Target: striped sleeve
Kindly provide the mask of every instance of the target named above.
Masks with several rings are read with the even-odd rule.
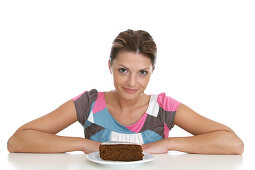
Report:
[[[83,92],[83,93],[77,96],[72,99],[74,103],[76,111],[77,119],[81,125],[85,125],[84,124],[88,118],[90,110],[90,108],[92,104],[97,98],[97,96],[98,94],[96,89],[91,89],[93,90]]]
[[[160,108],[161,112],[163,112],[164,118],[164,120],[169,130],[174,127],[174,120],[176,112],[178,108],[181,103],[173,98],[169,96],[165,96],[167,95],[164,93],[162,93],[158,95],[158,100],[157,98]]]

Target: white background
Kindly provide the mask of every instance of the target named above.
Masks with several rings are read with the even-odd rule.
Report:
[[[130,28],[136,30],[140,29],[148,31],[154,39],[158,47],[158,56],[155,71],[152,76],[146,92],[156,94],[163,92],[187,105],[200,114],[229,126],[241,137],[245,144],[244,161],[251,160],[254,141],[254,121],[253,116],[255,112],[254,106],[255,86],[254,74],[255,40],[255,1],[241,0],[219,0],[209,1],[199,0],[191,1],[187,0],[167,1],[131,0],[127,1],[113,0],[101,1],[97,0],[89,1],[45,0],[41,1],[27,0],[22,1],[2,0],[0,4],[0,96],[0,111],[1,115],[0,126],[1,135],[0,140],[0,151],[1,159],[8,159],[8,153],[6,146],[6,142],[16,129],[25,123],[52,111],[65,102],[86,90],[95,88],[101,91],[106,91],[114,88],[111,75],[108,70],[107,63],[112,42],[119,32],[124,31]],[[83,130],[81,124],[75,123],[63,131],[59,135],[83,137]],[[174,126],[169,136],[188,136],[189,134]]]

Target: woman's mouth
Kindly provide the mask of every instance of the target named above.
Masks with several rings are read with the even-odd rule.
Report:
[[[138,89],[134,89],[124,88],[124,87],[122,88],[126,91],[124,92],[130,93],[134,93],[138,91]]]

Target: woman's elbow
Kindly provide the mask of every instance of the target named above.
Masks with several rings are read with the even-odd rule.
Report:
[[[234,154],[241,155],[242,155],[242,154],[244,150],[244,144],[242,140],[240,138],[239,141],[237,141],[235,145]]]
[[[16,152],[15,149],[15,140],[13,135],[12,138],[11,136],[7,142],[7,148],[10,153],[12,153]]]
[[[242,154],[244,150],[244,144],[242,140],[234,133],[231,134],[233,134],[233,138],[232,139],[234,140],[231,140],[232,146],[232,154],[241,155],[242,155]]]
[[[7,142],[7,148],[10,153],[19,152],[22,144],[21,140],[22,142],[21,136],[22,136],[21,132],[22,132],[21,130],[17,130],[9,139]]]

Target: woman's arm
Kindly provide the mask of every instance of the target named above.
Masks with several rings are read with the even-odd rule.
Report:
[[[198,114],[188,107],[182,104],[181,104],[178,109],[176,113],[175,120],[175,124],[185,130],[194,135],[190,137],[173,137],[152,143],[143,145],[145,152],[154,153],[164,153],[170,150],[174,150],[179,151],[190,153],[211,154],[243,154],[244,145],[241,139],[235,134],[233,130],[224,125],[206,118]]]
[[[42,117],[32,121],[26,124],[21,127],[15,132],[13,136],[11,136],[7,143],[7,147],[10,152],[22,152],[45,153],[57,153],[73,151],[83,151],[86,153],[97,151],[101,142],[97,142],[77,137],[67,137],[55,135],[57,133],[77,121],[76,111],[72,100],[70,100],[65,103],[58,108],[52,112]]]

